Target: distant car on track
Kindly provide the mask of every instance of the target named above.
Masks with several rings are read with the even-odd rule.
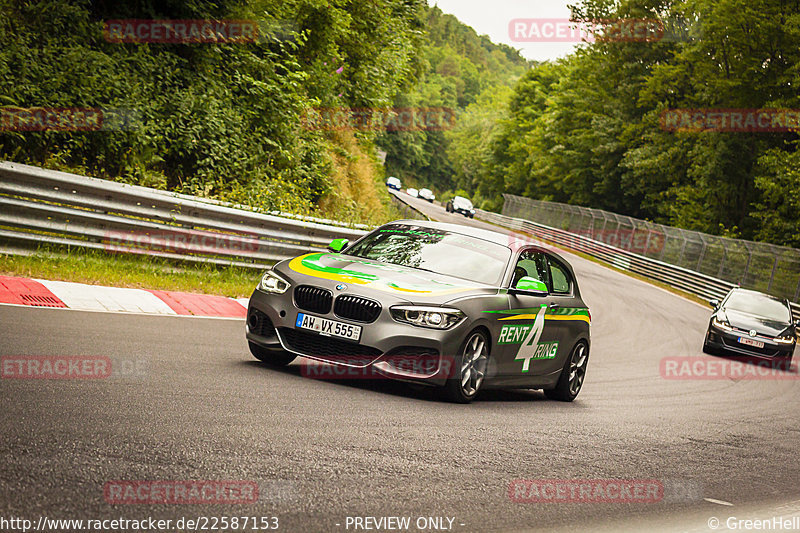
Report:
[[[395,177],[389,177],[386,181],[386,187],[391,188],[399,191],[401,188],[401,182],[399,178]]]
[[[755,291],[738,288],[733,288],[721,302],[713,299],[709,302],[714,309],[708,327],[702,350],[707,353],[725,352],[766,359],[786,361],[786,369],[790,366],[795,347],[797,332],[800,327],[800,321],[794,321],[788,301]]]
[[[405,220],[384,225],[351,244],[343,238],[332,242],[328,252],[314,252],[281,262],[265,273],[251,297],[247,317],[246,336],[253,356],[272,365],[287,365],[299,356],[335,365],[371,371],[382,377],[435,385],[452,401],[469,403],[482,388],[543,389],[548,398],[571,402],[582,388],[590,349],[590,315],[571,267],[562,257],[533,245],[516,246],[502,233],[450,224]]]
[[[418,198],[419,196],[419,192],[417,189],[413,188],[408,188],[406,191],[406,193],[410,196],[414,198]]]
[[[419,197],[420,197],[432,203],[435,199],[435,196],[430,189],[424,188],[419,190]]]
[[[459,213],[469,218],[474,218],[475,210],[471,201],[466,198],[460,196],[456,196],[446,204],[446,212]]]

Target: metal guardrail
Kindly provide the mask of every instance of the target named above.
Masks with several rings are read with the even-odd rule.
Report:
[[[661,282],[707,300],[720,299],[732,288],[738,285],[702,273],[647,257],[601,242],[579,234],[522,219],[476,209],[476,218],[546,242],[552,243],[569,250],[580,252],[609,264],[621,270],[632,272],[653,280]],[[791,302],[794,319],[800,319],[800,305]]]
[[[393,205],[395,205],[404,218],[412,220],[430,220],[430,218],[417,208],[405,202],[399,191],[392,189],[388,189]]]
[[[135,253],[188,261],[262,269],[278,261],[311,251],[323,249],[335,238],[357,239],[366,233],[367,226],[343,227],[318,219],[285,217],[246,210],[216,201],[8,162],[0,162],[0,242],[8,252],[25,252],[46,244],[73,246],[116,253]]]
[[[45,244],[65,245],[118,253],[134,253],[181,260],[262,269],[278,261],[311,251],[324,249],[333,238],[357,239],[366,233],[366,226],[346,227],[322,223],[317,219],[300,219],[248,211],[215,201],[8,162],[0,162],[0,244],[8,251],[26,252]],[[721,298],[734,284],[706,274],[644,256],[571,232],[535,222],[478,210],[475,217],[597,258],[614,266],[667,284],[706,299]],[[793,303],[792,308],[796,317],[800,316],[800,305]]]

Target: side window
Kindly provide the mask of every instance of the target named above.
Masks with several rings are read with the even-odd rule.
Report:
[[[560,294],[567,294],[571,293],[572,282],[568,270],[551,258],[548,258],[553,293]]]
[[[525,250],[520,255],[517,260],[510,287],[514,287],[521,278],[525,276],[531,277],[548,285],[547,261],[543,253],[536,250]]]

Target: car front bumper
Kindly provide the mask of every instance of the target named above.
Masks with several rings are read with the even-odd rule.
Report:
[[[709,327],[707,335],[707,343],[710,347],[727,352],[766,359],[772,359],[789,357],[793,354],[796,343],[790,344],[777,343],[767,337],[758,336],[751,339],[765,343],[764,347],[760,348],[744,344],[739,342],[739,337],[751,338],[742,332],[724,330],[713,325]]]
[[[380,315],[375,322],[368,324],[340,318],[332,312],[321,314],[302,310],[295,306],[291,289],[285,293],[278,295],[255,290],[251,296],[247,315],[246,336],[248,340],[268,350],[289,352],[309,359],[352,369],[369,369],[363,372],[352,372],[347,375],[361,375],[365,377],[381,377],[443,385],[449,377],[456,375],[456,364],[461,342],[466,337],[467,321],[463,320],[450,330],[439,330],[403,324],[392,319],[386,306],[382,308]],[[298,312],[361,327],[361,336],[358,343],[336,337],[323,335],[296,327]]]

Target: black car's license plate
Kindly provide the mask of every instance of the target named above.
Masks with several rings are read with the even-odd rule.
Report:
[[[738,340],[739,343],[751,346],[758,348],[764,348],[765,344],[763,342],[743,337],[739,337]]]
[[[360,339],[362,327],[331,320],[302,313],[298,313],[296,324],[296,328],[314,331],[325,336],[334,336],[356,341]]]

